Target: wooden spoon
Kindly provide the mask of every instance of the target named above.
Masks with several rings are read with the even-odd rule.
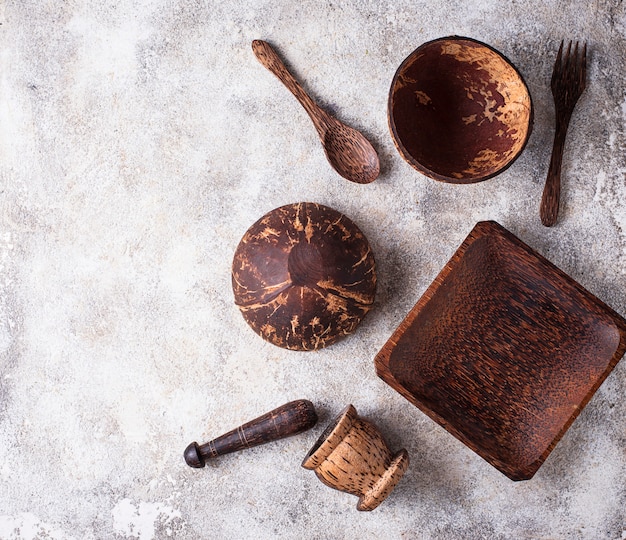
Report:
[[[267,42],[260,40],[253,40],[252,45],[253,51],[258,60],[282,82],[298,100],[307,112],[314,123],[328,160],[331,165],[340,175],[348,180],[362,184],[370,183],[378,177],[380,169],[379,159],[375,150],[367,139],[358,131],[347,126],[320,108],[310,97],[287,69],[282,61],[274,50]]]

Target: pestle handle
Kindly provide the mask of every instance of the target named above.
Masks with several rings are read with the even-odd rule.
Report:
[[[317,421],[317,416],[313,404],[307,400],[297,400],[285,404],[219,437],[201,445],[196,442],[191,443],[184,452],[184,458],[189,467],[200,468],[205,467],[205,461],[215,457],[280,439],[306,431],[315,425]]]

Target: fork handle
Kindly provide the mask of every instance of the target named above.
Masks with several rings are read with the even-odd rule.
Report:
[[[548,227],[552,226],[556,223],[559,208],[562,160],[564,149],[567,130],[569,125],[570,115],[562,116],[557,114],[557,119],[553,146],[550,163],[540,206],[540,217],[544,226]]]

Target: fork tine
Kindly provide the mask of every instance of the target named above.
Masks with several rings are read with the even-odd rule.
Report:
[[[562,40],[559,47],[558,54],[557,52],[557,57],[555,61],[555,65],[559,65],[560,66],[562,62],[562,57],[564,42],[564,40]]]
[[[561,70],[562,64],[562,54],[563,50],[564,40],[562,40],[558,51],[553,70],[551,84],[553,85],[555,84]]]
[[[585,42],[583,47],[581,63],[581,80],[583,89],[586,85],[587,63],[586,59],[587,51],[587,43]]]
[[[563,67],[564,71],[564,73],[569,73],[572,68],[572,64],[573,60],[571,55],[572,41],[571,40],[568,44],[567,50],[565,56],[565,63]]]

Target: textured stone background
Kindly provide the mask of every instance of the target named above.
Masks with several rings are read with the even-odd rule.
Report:
[[[626,313],[626,92],[624,86],[626,3],[614,1],[479,0],[475,2],[410,0],[295,1],[129,0],[119,2],[4,0],[0,10],[0,538],[425,538],[587,538],[626,539],[626,363],[619,364],[531,482],[512,483],[376,378],[372,358],[477,221],[494,218],[622,314]],[[353,336],[319,353],[294,353],[266,344],[249,329],[233,303],[229,270],[235,247],[248,226],[272,207],[305,200],[323,203],[349,215],[368,236],[378,261],[379,283],[376,307]],[[466,35],[489,43],[511,58],[527,80],[535,105],[535,128],[525,152],[513,166],[495,179],[472,186],[449,186],[423,177],[403,162],[393,147],[386,124],[386,95],[393,73],[404,57],[424,41],[449,34]],[[377,424],[395,449],[405,446],[413,458],[410,470],[388,500],[372,514],[356,513],[356,498],[326,488],[299,464],[323,428],[348,402]],[[343,120],[365,131],[380,151],[384,172],[375,183],[364,187],[344,181],[330,170],[308,117],[283,86],[255,60],[249,45],[255,37],[273,42],[314,97]],[[548,84],[558,43],[564,37],[588,39],[590,49],[589,84],[572,121],[565,159],[561,220],[552,230],[542,227],[537,214],[553,135],[553,106]],[[320,411],[320,425],[301,436],[225,457],[202,470],[190,470],[181,459],[188,442],[210,438],[296,397],[312,399]]]

